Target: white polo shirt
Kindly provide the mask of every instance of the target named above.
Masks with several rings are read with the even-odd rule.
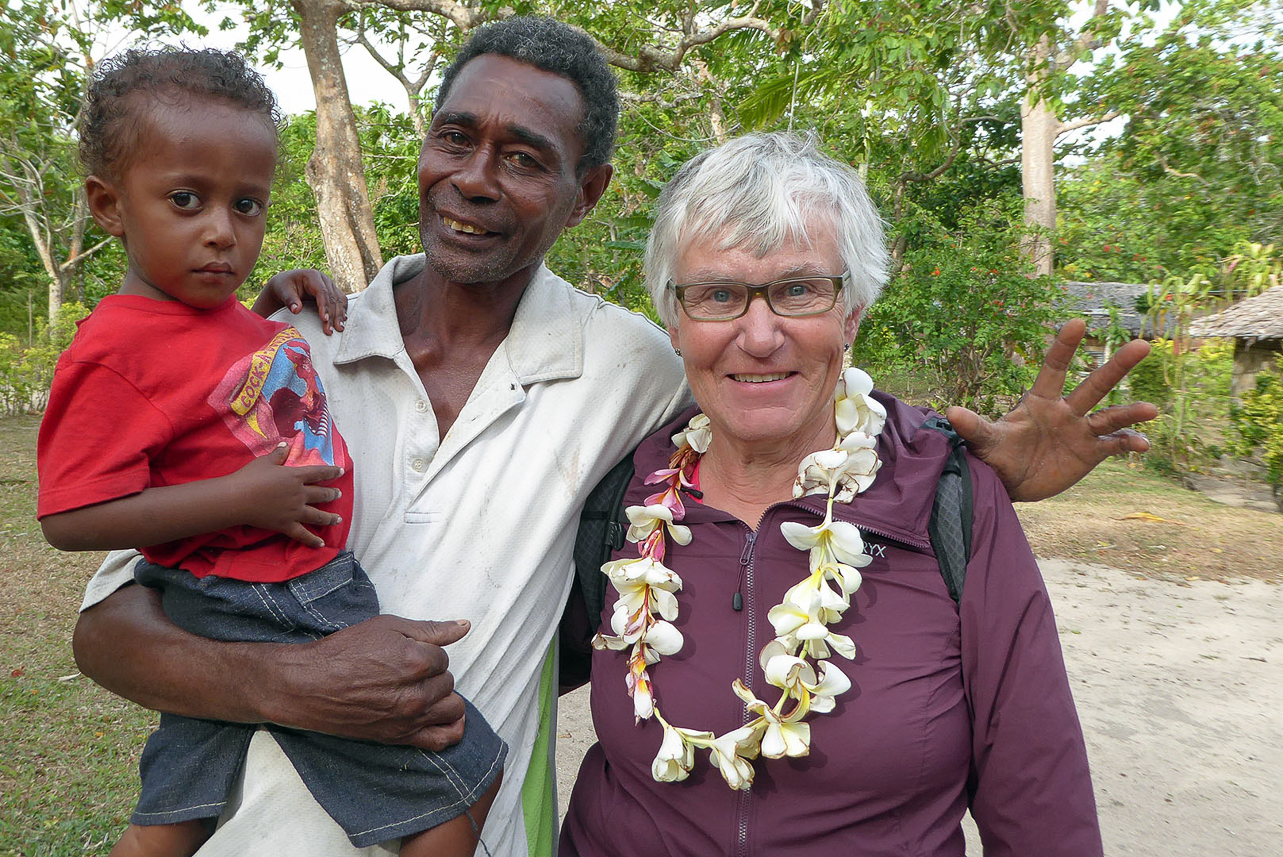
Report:
[[[643,317],[581,292],[541,266],[522,298],[508,336],[496,350],[447,436],[440,439],[432,406],[404,347],[393,304],[392,285],[418,275],[425,262],[422,255],[392,259],[365,291],[353,297],[345,331],[326,337],[314,313],[276,316],[297,326],[308,340],[334,416],[353,456],[356,494],[349,545],[375,584],[384,612],[417,619],[469,619],[472,631],[448,649],[457,687],[510,745],[501,791],[489,814],[484,839],[494,857],[527,855],[526,825],[548,834],[550,820],[523,815],[523,784],[529,812],[541,804],[530,796],[551,784],[549,727],[556,686],[547,654],[571,583],[573,541],[582,500],[608,469],[649,433],[688,404],[682,369],[663,330]],[[260,731],[251,744],[241,796],[200,855],[340,855],[385,853],[384,849],[354,850],[338,827],[314,802],[269,734]],[[113,553],[88,586],[82,610],[97,603],[131,579],[131,555]],[[547,841],[531,845],[534,853],[547,853]]]

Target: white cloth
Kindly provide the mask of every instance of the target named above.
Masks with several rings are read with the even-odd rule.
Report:
[[[469,619],[472,631],[448,649],[456,684],[510,745],[503,786],[487,820],[484,839],[495,857],[527,854],[520,795],[538,728],[539,674],[571,583],[573,540],[582,501],[611,465],[688,403],[682,372],[663,330],[639,316],[577,290],[541,266],[519,304],[509,334],[493,355],[449,433],[440,441],[434,412],[401,339],[390,287],[417,274],[425,264],[422,255],[391,260],[366,290],[352,299],[345,331],[326,337],[313,313],[288,317],[308,339],[335,418],[354,460],[356,495],[349,545],[376,586],[384,612],[420,619]],[[251,746],[240,806],[224,821],[201,855],[358,855],[310,797],[274,743],[261,731]],[[129,554],[113,554],[89,583],[82,610],[98,602],[130,580]]]

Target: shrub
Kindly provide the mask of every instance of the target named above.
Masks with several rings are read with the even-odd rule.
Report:
[[[1172,398],[1172,388],[1168,378],[1171,359],[1171,341],[1159,339],[1152,342],[1150,355],[1133,369],[1127,376],[1131,394],[1134,400],[1150,402],[1162,411],[1170,405]]]
[[[1283,359],[1279,359],[1273,366],[1257,374],[1255,387],[1244,395],[1242,406],[1231,409],[1231,419],[1236,437],[1233,448],[1236,453],[1247,456],[1259,450],[1266,472],[1266,479],[1273,489],[1276,500],[1283,512]]]
[[[1143,427],[1152,446],[1145,458],[1146,465],[1163,475],[1178,476],[1200,469],[1214,462],[1222,453],[1220,429],[1229,414],[1229,394],[1233,347],[1232,341],[1212,340],[1193,352],[1177,353],[1173,341],[1160,339],[1153,342],[1151,354],[1129,374],[1133,399],[1154,403],[1160,410],[1160,417]]]
[[[24,348],[15,336],[0,333],[0,411],[7,416],[42,411],[47,403],[49,388],[58,358],[73,339],[77,322],[89,313],[83,303],[63,303],[53,321],[41,325],[32,343]]]
[[[980,205],[967,212],[956,231],[945,230],[939,223],[927,222],[904,257],[904,267],[863,322],[854,360],[878,379],[897,376],[911,379],[913,388],[936,404],[959,404],[990,415],[1002,414],[1032,381],[1054,323],[1060,316],[1063,293],[1049,277],[1032,278],[1019,253],[1019,222],[995,203]]]

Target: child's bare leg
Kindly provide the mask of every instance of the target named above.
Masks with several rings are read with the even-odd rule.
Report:
[[[484,822],[502,781],[501,773],[478,801],[468,812],[438,826],[406,838],[402,842],[400,853],[401,857],[470,857],[475,851]]]
[[[172,824],[158,825],[130,825],[110,853],[109,857],[191,857],[211,835],[211,826],[203,819]]]

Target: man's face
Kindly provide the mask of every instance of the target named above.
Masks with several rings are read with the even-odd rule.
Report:
[[[578,177],[575,170],[585,147],[577,130],[585,108],[577,86],[567,79],[502,55],[482,55],[468,62],[458,74],[446,100],[434,115],[419,157],[420,235],[429,266],[450,282],[469,284],[496,283],[537,266],[564,228],[577,224],[593,207],[610,178],[610,166],[597,167]]]

